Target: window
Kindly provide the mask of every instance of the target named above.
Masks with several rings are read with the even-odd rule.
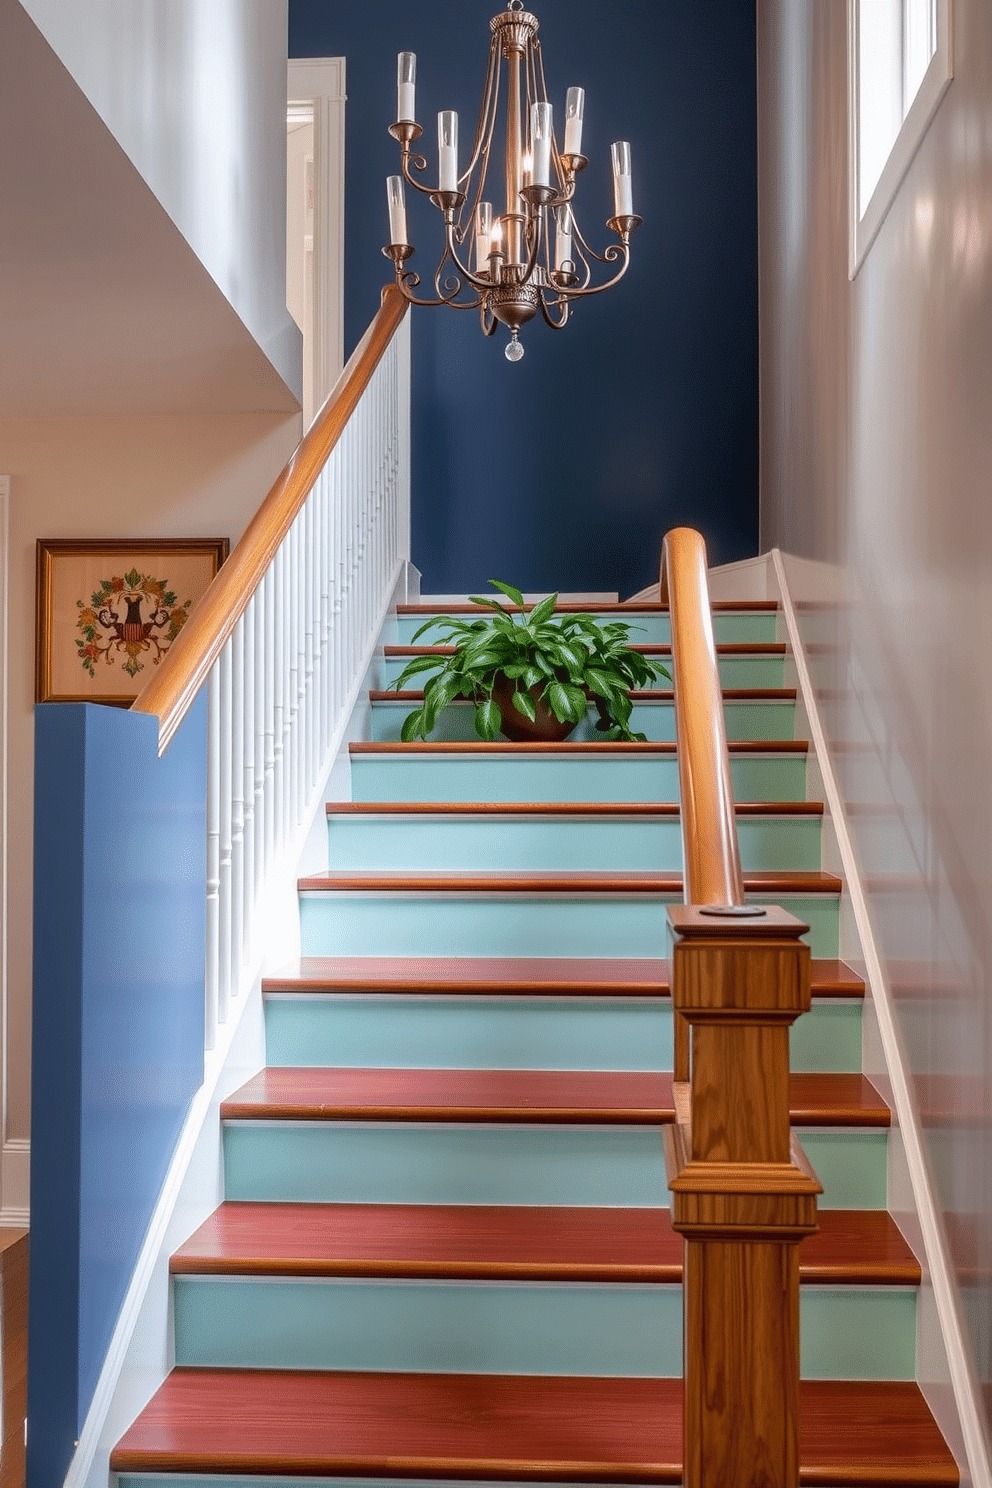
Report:
[[[952,77],[951,0],[849,0],[850,192],[850,277],[854,279]]]

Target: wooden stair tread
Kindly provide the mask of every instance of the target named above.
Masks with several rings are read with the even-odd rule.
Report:
[[[355,957],[301,957],[279,972],[262,978],[263,993],[349,992],[423,994],[436,992],[497,996],[579,996],[666,997],[670,995],[669,964],[665,958],[655,958]],[[840,960],[812,959],[811,970],[814,997],[860,998],[864,996],[864,981]]]
[[[330,801],[325,806],[326,816],[379,816],[410,815],[436,817],[481,815],[502,817],[620,817],[677,819],[680,815],[679,802],[436,802],[432,801],[394,802]],[[825,805],[818,801],[785,801],[735,802],[735,813],[741,817],[823,817]]]
[[[317,1475],[671,1484],[681,1482],[681,1380],[667,1379],[273,1371],[175,1368],[110,1455],[112,1472],[282,1473],[294,1476]],[[950,1488],[959,1482],[956,1466],[915,1383],[803,1381],[800,1388],[800,1482],[806,1484],[854,1484],[884,1488],[929,1484]]]
[[[473,869],[396,869],[326,870],[297,880],[300,892],[369,890],[373,889],[406,892],[610,894],[649,894],[682,895],[682,873],[668,870],[615,872],[491,870],[483,874]],[[745,888],[750,894],[783,895],[837,895],[842,881],[835,875],[818,870],[795,872],[783,870],[757,870],[743,874]]]
[[[461,755],[522,755],[527,754],[550,755],[572,754],[578,757],[607,757],[651,755],[674,756],[678,750],[674,741],[573,741],[568,739],[556,743],[523,741],[515,742],[497,739],[492,741],[473,740],[465,741],[410,742],[388,741],[355,741],[349,744],[349,752],[355,756],[393,754],[454,756]],[[808,755],[809,741],[793,739],[778,740],[731,740],[726,743],[729,755]]]
[[[798,690],[793,687],[777,688],[723,688],[722,693],[724,701],[795,702]],[[422,702],[424,695],[422,690],[386,688],[370,690],[368,695],[371,702]],[[628,696],[635,702],[673,702],[674,690],[661,688],[628,689]],[[464,699],[452,701],[470,701]]]
[[[599,601],[577,602],[560,601],[556,606],[555,614],[576,613],[605,614],[630,617],[637,614],[669,614],[669,606],[658,601]],[[448,604],[404,603],[396,605],[396,614],[409,616],[454,615],[470,614],[485,618],[486,608],[464,602],[453,602]],[[746,600],[742,601],[710,601],[710,609],[715,612],[728,612],[732,613],[777,612],[779,606],[776,600]],[[520,613],[516,606],[504,605],[505,612],[512,615]],[[529,612],[535,606],[529,602],[524,607]]]
[[[265,1067],[220,1105],[223,1120],[254,1120],[659,1125],[674,1121],[672,1074],[666,1071],[613,1071],[287,1067]],[[861,1074],[791,1074],[790,1108],[794,1125],[888,1127],[891,1113],[879,1095]]]
[[[234,1202],[222,1204],[172,1256],[169,1269],[175,1274],[388,1278],[679,1284],[682,1278],[683,1241],[673,1230],[669,1209],[474,1205],[332,1204]],[[918,1286],[921,1269],[891,1216],[883,1211],[821,1211],[819,1232],[802,1243],[799,1270],[804,1283]]]
[[[715,649],[718,657],[751,656],[784,656],[786,647],[784,642],[732,642],[715,644]],[[404,658],[422,655],[450,656],[455,654],[456,646],[449,644],[438,645],[424,644],[390,644],[383,646],[384,655],[388,658]],[[630,642],[629,649],[650,656],[672,656],[671,644],[657,642]]]

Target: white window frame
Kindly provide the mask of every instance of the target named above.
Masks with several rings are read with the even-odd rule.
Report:
[[[849,279],[855,278],[883,222],[921,142],[953,77],[952,0],[936,0],[936,47],[915,95],[910,102],[868,203],[861,202],[860,73],[860,12],[862,4],[871,5],[875,0],[848,0],[849,192]]]

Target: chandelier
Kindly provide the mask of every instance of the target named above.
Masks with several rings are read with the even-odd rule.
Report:
[[[624,141],[612,144],[614,214],[606,223],[619,239],[598,254],[580,232],[573,208],[576,178],[589,162],[581,153],[584,89],[567,89],[563,146],[559,151],[545,81],[537,18],[522,8],[524,0],[509,0],[507,10],[490,20],[492,36],[481,109],[466,169],[458,170],[458,114],[447,109],[438,114],[438,185],[426,184],[427,159],[410,151],[424,131],[415,120],[416,56],[410,52],[399,53],[397,121],[388,128],[401,148],[401,174],[386,178],[391,243],[381,251],[394,262],[398,288],[411,303],[479,310],[483,332],[491,336],[500,322],[511,331],[504,353],[512,363],[525,355],[517,332],[539,312],[553,329],[565,327],[573,301],[608,290],[624,276],[630,261],[630,237],[643,220],[633,212],[630,144]],[[428,197],[443,215],[444,245],[433,279],[434,298],[418,298],[419,276],[405,266],[415,249],[408,242],[405,184]],[[500,105],[501,60],[506,62],[505,149],[505,210],[497,215],[486,190]],[[606,265],[609,277],[595,283],[595,265]]]

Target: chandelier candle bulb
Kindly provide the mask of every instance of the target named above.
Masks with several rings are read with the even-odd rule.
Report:
[[[571,210],[567,204],[556,208],[556,225],[555,268],[557,273],[563,271],[566,263],[570,263],[572,259],[572,231]]]
[[[403,177],[394,175],[386,178],[390,231],[390,246],[407,244],[407,225]]]
[[[458,145],[458,117],[456,111],[446,110],[438,113],[439,175],[439,190],[455,192],[458,188],[457,143]]]
[[[581,147],[584,111],[584,89],[580,87],[571,87],[567,90],[566,101],[564,145],[564,155],[581,155]]]
[[[551,169],[552,105],[546,102],[535,102],[531,108],[531,181],[535,186],[550,186]]]
[[[492,205],[488,202],[480,202],[476,210],[475,230],[476,252],[476,272],[486,272],[489,268],[489,256],[493,246],[492,219]]]
[[[617,217],[633,215],[631,169],[631,154],[629,142],[621,141],[612,144],[612,155],[614,182],[615,213]]]
[[[398,54],[397,79],[397,92],[398,96],[397,113],[397,122],[415,122],[416,55],[411,52],[402,52]]]

